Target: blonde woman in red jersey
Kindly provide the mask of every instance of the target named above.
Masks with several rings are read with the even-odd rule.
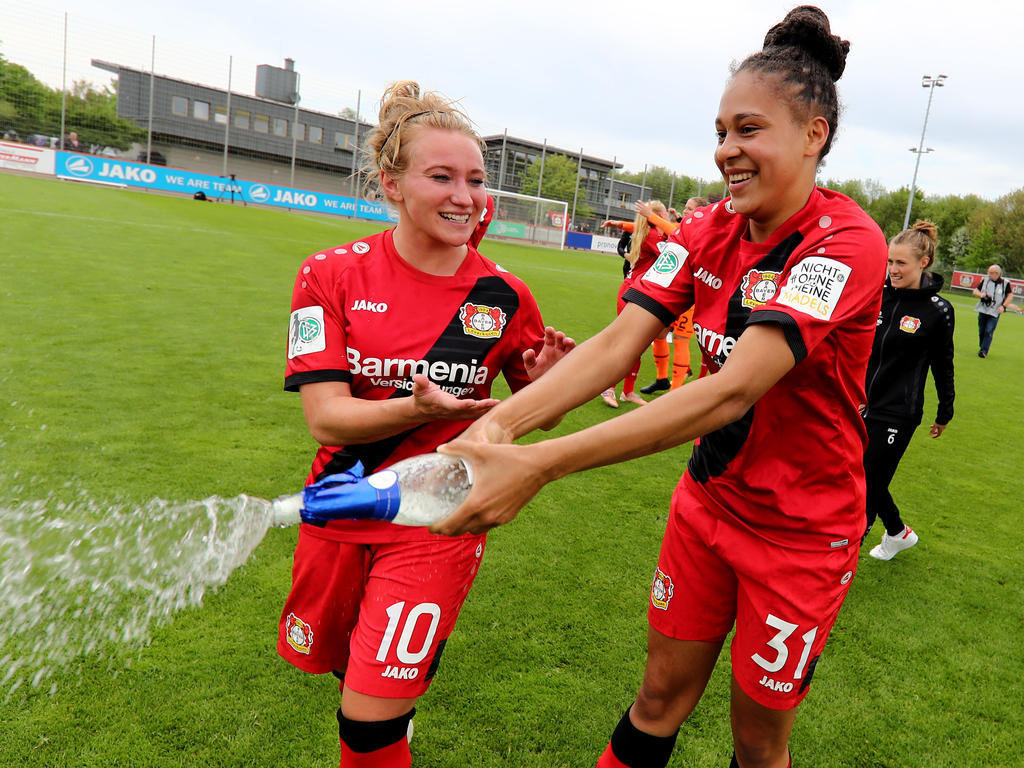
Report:
[[[404,81],[385,91],[377,126],[369,135],[369,175],[398,213],[397,227],[317,253],[305,260],[296,278],[293,293],[285,389],[300,392],[308,428],[319,446],[306,484],[361,466],[365,474],[437,448],[498,402],[490,397],[491,382],[501,373],[513,391],[521,389],[574,346],[572,340],[543,325],[537,305],[524,283],[480,255],[470,242],[474,232],[482,236],[486,194],[482,143],[467,119],[449,100]],[[281,616],[277,650],[288,662],[311,674],[333,672],[341,681],[341,705],[337,712],[342,768],[408,768],[412,761],[407,735],[417,700],[433,680],[446,642],[479,567],[485,544],[483,536],[442,537],[428,531],[371,520],[338,520],[322,527],[301,524],[293,564],[293,584]]]

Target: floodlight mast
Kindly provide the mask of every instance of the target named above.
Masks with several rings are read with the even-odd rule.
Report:
[[[941,74],[934,78],[927,74],[922,76],[922,87],[929,89],[929,94],[919,147],[911,147],[910,151],[915,152],[917,156],[913,178],[903,225],[903,230],[908,229],[916,186],[916,182],[922,154],[935,151],[931,148],[926,148],[924,143],[930,109],[935,88],[943,86],[947,75]]]

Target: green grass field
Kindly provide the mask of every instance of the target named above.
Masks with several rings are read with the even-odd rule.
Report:
[[[28,499],[85,492],[94,500],[196,499],[245,493],[268,498],[300,488],[314,450],[297,396],[281,391],[290,291],[296,268],[307,253],[378,229],[374,225],[0,174],[0,512]],[[1023,765],[1024,551],[1021,532],[1021,443],[1017,431],[1024,413],[1024,318],[1011,314],[1000,322],[990,358],[978,360],[976,324],[967,296],[951,296],[957,307],[957,417],[940,441],[917,433],[893,485],[905,518],[922,535],[919,546],[883,564],[863,554],[858,574],[791,738],[795,765],[818,768],[931,768]],[[647,595],[671,491],[689,455],[686,446],[662,454],[565,479],[545,489],[514,523],[491,534],[483,568],[446,651],[439,675],[418,709],[412,752],[418,766],[592,766],[635,692],[644,663]],[[336,682],[296,671],[275,655],[276,625],[288,586],[295,529],[274,530],[223,587],[155,630],[145,648],[108,647],[59,675],[55,693],[25,686],[0,702],[0,766],[63,768],[337,766]],[[483,252],[529,282],[548,322],[583,340],[612,319],[619,259],[485,241]],[[670,766],[725,768],[730,754],[727,649],[698,708],[682,730]],[[610,418],[611,410],[596,400],[568,415],[556,434]],[[640,382],[654,377],[648,354]]]

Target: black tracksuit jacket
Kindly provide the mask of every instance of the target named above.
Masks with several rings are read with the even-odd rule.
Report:
[[[952,419],[955,394],[953,356],[954,311],[950,303],[937,294],[943,285],[942,276],[923,273],[921,287],[917,289],[893,289],[887,278],[883,291],[883,298],[866,379],[867,402],[864,419],[919,424],[922,420],[925,382],[928,369],[932,371],[938,397],[936,423],[945,425]]]

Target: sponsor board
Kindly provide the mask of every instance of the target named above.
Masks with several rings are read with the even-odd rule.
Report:
[[[974,273],[954,270],[950,286],[952,288],[970,291],[977,288],[983,278],[987,276],[986,274]],[[1012,286],[1014,296],[1018,298],[1024,298],[1024,280],[1013,278],[1007,278]]]
[[[52,149],[4,141],[0,141],[0,168],[50,175],[55,175],[56,151]]]
[[[618,255],[618,246],[619,238],[615,238],[597,235],[592,235],[591,238],[590,250],[614,254]]]
[[[51,172],[61,177],[99,183],[116,184],[194,195],[198,191],[204,192],[208,198],[228,200],[321,213],[335,214],[382,221],[397,221],[397,215],[390,207],[380,202],[361,200],[344,196],[298,189],[240,179],[232,179],[166,167],[96,156],[89,156],[56,150],[55,169]]]

